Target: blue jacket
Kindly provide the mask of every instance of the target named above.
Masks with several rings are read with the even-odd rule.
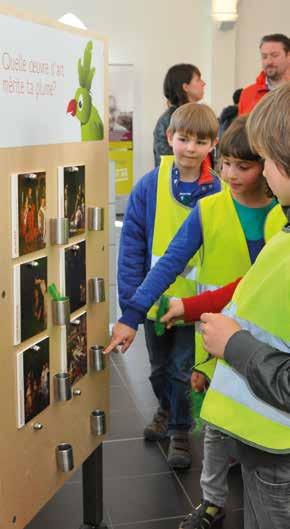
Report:
[[[138,306],[131,304],[132,297],[145,278],[151,266],[151,255],[155,216],[158,174],[159,166],[142,178],[135,186],[129,198],[121,235],[118,265],[118,282],[119,302],[122,312],[121,321],[136,329],[139,323],[144,321],[144,309],[143,305],[138,315]],[[198,181],[194,183],[189,206],[193,208],[198,200],[203,197],[216,192],[221,189],[219,178],[212,172],[205,179],[202,175]],[[176,199],[180,201],[179,197],[181,184],[179,180],[177,168],[173,168],[171,176],[173,193]],[[184,255],[180,256],[181,262],[186,263],[193,254],[189,255],[187,244],[183,244]],[[150,307],[151,293],[145,296],[144,303]],[[175,266],[171,272],[175,275]],[[182,272],[185,264],[178,272]]]

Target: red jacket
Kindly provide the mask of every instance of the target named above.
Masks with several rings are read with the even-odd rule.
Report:
[[[241,94],[238,107],[238,115],[249,113],[255,106],[260,100],[269,90],[266,83],[266,76],[263,70],[258,76],[255,83],[244,88]]]
[[[213,291],[206,291],[196,296],[185,298],[181,298],[184,306],[184,321],[187,322],[199,321],[202,313],[207,312],[219,313],[229,302],[232,298],[234,292],[241,279],[240,277],[234,281]]]

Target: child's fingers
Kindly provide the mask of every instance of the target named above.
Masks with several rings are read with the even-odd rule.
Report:
[[[122,344],[123,340],[119,338],[117,338],[112,340],[111,340],[110,344],[105,348],[103,352],[104,354],[108,354],[112,352],[115,349],[121,344]]]
[[[115,339],[117,340],[112,340],[106,348],[105,350],[104,348],[104,354],[108,354],[112,352],[119,344],[119,340]]]
[[[161,323],[169,323],[175,316],[175,311],[173,309],[169,309],[162,317],[160,320]]]
[[[176,319],[184,315],[184,308],[183,303],[181,299],[175,299],[170,301],[169,305],[169,309],[163,316],[160,321],[163,323],[166,323],[174,319],[176,322]]]

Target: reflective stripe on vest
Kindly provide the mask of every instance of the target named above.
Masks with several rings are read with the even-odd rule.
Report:
[[[232,369],[225,362],[219,361],[216,367],[216,373],[211,383],[211,389],[219,391],[223,395],[233,399],[237,402],[249,408],[253,411],[256,412],[264,417],[268,417],[273,421],[279,424],[284,425],[290,428],[290,414],[283,412],[264,402],[248,390],[248,384],[244,378],[240,376],[236,371]]]
[[[174,156],[162,156],[158,177],[156,207],[152,248],[151,268],[154,266],[161,256],[163,256],[167,248],[181,226],[191,212],[191,208],[178,202],[173,195],[172,187],[171,174],[174,161]],[[191,258],[182,274],[177,277],[175,282],[171,285],[165,293],[171,297],[180,298],[195,295],[196,291],[196,271],[198,259],[198,253],[192,258]],[[147,314],[148,319],[156,319],[157,303],[150,308]]]
[[[209,290],[213,291],[229,283],[238,277],[244,276],[251,266],[247,242],[235,208],[229,188],[223,192],[207,198],[199,202],[203,229],[204,244],[201,251],[202,259],[198,270],[197,291],[199,293]],[[264,222],[264,238],[266,242],[281,230],[287,220],[280,205],[276,204],[269,212]],[[204,349],[198,326],[196,326],[196,364],[199,364],[197,370],[205,374],[208,378],[212,378],[215,366],[215,361],[206,362],[208,355]],[[212,218],[216,219],[214,224]]]
[[[238,286],[234,294],[232,303],[222,312],[233,318],[245,329],[258,339],[290,355],[290,294],[289,290],[290,280],[290,234],[282,231],[267,244],[259,255],[255,263]],[[201,415],[205,420],[216,427],[245,442],[267,451],[281,453],[290,453],[290,414],[282,411],[268,404],[256,396],[245,378],[223,361],[219,360],[209,389],[202,408]]]
[[[255,396],[253,396],[253,407],[250,407],[246,404],[233,400],[234,393],[230,396],[223,392],[220,388],[224,388],[227,383],[224,377],[218,378],[221,374],[220,367],[220,362],[219,360],[214,376],[204,400],[201,412],[201,416],[206,422],[232,436],[248,444],[269,452],[280,453],[290,453],[290,427],[283,412],[278,412],[279,420],[274,420],[274,413],[275,409],[263,402],[263,414],[259,409],[255,408]],[[212,388],[213,382],[218,388]],[[239,386],[239,391],[243,391],[242,386]],[[233,375],[231,371],[228,380]],[[245,383],[246,390],[248,388],[247,382]]]
[[[232,301],[222,312],[227,316],[232,318],[236,320],[239,325],[245,330],[249,331],[253,336],[262,342],[266,343],[272,347],[277,349],[283,352],[290,354],[290,341],[288,342],[280,338],[275,336],[256,325],[247,320],[237,316],[237,304]]]
[[[180,275],[182,277],[186,279],[190,279],[190,280],[194,281],[196,280],[197,272],[197,268],[196,266],[192,267],[188,265],[187,265],[184,270]],[[158,262],[161,256],[156,256],[152,255],[151,264],[151,268]]]

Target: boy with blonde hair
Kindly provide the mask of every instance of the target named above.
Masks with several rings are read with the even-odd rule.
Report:
[[[205,349],[219,360],[202,408],[202,417],[210,424],[231,436],[242,465],[244,488],[245,529],[289,529],[290,520],[290,302],[290,83],[288,82],[263,98],[249,116],[247,127],[251,145],[265,160],[264,175],[269,186],[280,202],[288,221],[286,225],[263,249],[255,263],[239,284],[230,303],[221,314],[205,313],[201,315],[201,329]]]
[[[191,463],[188,435],[192,422],[190,406],[190,368],[194,360],[194,325],[177,325],[163,336],[156,336],[154,329],[154,322],[156,315],[156,306],[151,308],[145,319],[130,307],[130,301],[150,270],[164,253],[167,247],[199,199],[220,190],[220,179],[212,172],[209,155],[215,145],[218,128],[218,121],[213,111],[204,104],[188,103],[178,108],[173,114],[167,134],[169,142],[173,149],[174,156],[164,156],[161,161],[161,165],[143,177],[135,186],[130,196],[122,230],[119,253],[118,274],[119,301],[123,316],[114,327],[112,341],[106,352],[113,350],[116,344],[115,339],[125,329],[130,331],[130,336],[123,341],[122,349],[123,353],[133,340],[140,322],[144,321],[145,335],[151,368],[150,382],[159,403],[159,407],[151,422],[144,430],[144,438],[151,441],[157,441],[170,435],[168,462],[171,467],[183,469],[189,467]],[[172,296],[188,296],[195,293],[195,278],[196,258],[192,258],[185,270],[170,287],[169,292]]]

